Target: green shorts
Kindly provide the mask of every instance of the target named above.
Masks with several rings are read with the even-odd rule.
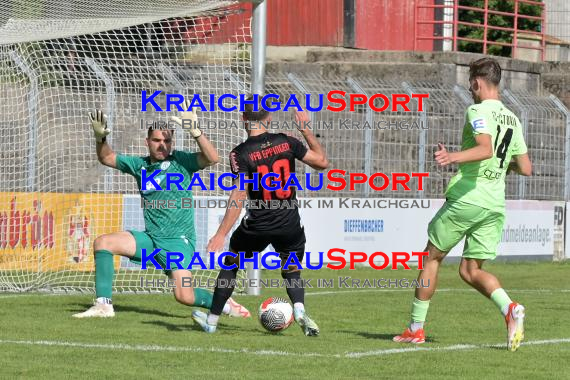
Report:
[[[428,228],[428,235],[430,242],[441,251],[447,253],[465,237],[466,237],[464,249],[463,253],[463,257],[468,258],[485,260],[494,259],[497,254],[497,247],[501,239],[505,216],[503,212],[492,211],[478,206],[460,202],[451,202],[447,201],[430,222]]]
[[[194,253],[195,244],[195,240],[190,240],[183,236],[174,238],[153,238],[145,232],[139,231],[129,231],[135,239],[136,243],[136,249],[135,256],[130,259],[133,263],[142,265],[142,249],[146,249],[146,255],[149,256],[157,248],[162,249],[153,258],[162,267],[165,274],[169,275],[171,271],[179,269],[176,262],[171,261],[167,268],[167,252],[179,252],[183,254],[183,259],[180,263],[182,268],[188,268]],[[147,260],[147,269],[151,263]]]

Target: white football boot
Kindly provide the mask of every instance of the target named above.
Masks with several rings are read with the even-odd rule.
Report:
[[[227,314],[228,316],[238,318],[247,318],[251,317],[251,313],[243,306],[239,304],[234,300],[231,298],[229,298],[226,304],[229,306],[229,311]]]
[[[103,318],[114,317],[115,313],[114,314],[114,309],[112,304],[107,304],[95,302],[94,305],[85,311],[80,313],[74,314],[73,317],[77,318],[81,318],[98,317]]]
[[[303,331],[306,336],[318,336],[320,332],[318,325],[310,318],[304,310],[294,310],[294,316],[295,320],[299,325]]]

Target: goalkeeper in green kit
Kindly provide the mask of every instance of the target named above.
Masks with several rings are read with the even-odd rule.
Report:
[[[94,306],[83,312],[74,314],[75,318],[96,317],[113,317],[112,288],[114,273],[114,255],[126,256],[134,262],[141,263],[142,249],[146,249],[147,256],[159,249],[154,258],[164,269],[165,274],[175,283],[174,294],[176,300],[184,305],[201,307],[210,309],[213,294],[207,290],[189,287],[190,270],[180,269],[173,262],[166,268],[166,252],[178,252],[183,254],[182,268],[188,268],[195,250],[195,242],[194,209],[180,209],[182,198],[192,198],[191,190],[155,191],[154,186],[147,185],[146,191],[141,188],[141,172],[144,168],[148,174],[157,170],[161,172],[154,177],[157,183],[163,183],[167,173],[178,173],[184,176],[181,186],[185,189],[189,188],[193,173],[217,163],[218,159],[217,151],[197,125],[197,116],[195,110],[182,112],[181,118],[171,117],[179,126],[190,124],[191,128],[186,129],[194,139],[200,150],[199,154],[173,150],[173,130],[149,128],[146,141],[149,154],[145,157],[119,155],[114,152],[106,141],[106,136],[110,133],[105,116],[101,110],[89,114],[95,135],[97,156],[102,164],[133,176],[137,182],[141,197],[145,201],[151,202],[160,200],[176,202],[177,208],[144,208],[145,231],[125,231],[102,235],[94,241],[96,298]],[[250,317],[249,311],[237,303],[233,299],[229,299],[224,307],[223,313],[236,317]],[[184,110],[188,110],[189,102],[184,102]]]
[[[467,109],[461,152],[448,152],[441,143],[434,157],[440,166],[459,163],[459,172],[451,179],[446,192],[446,201],[427,227],[429,240],[426,249],[430,255],[425,257],[419,279],[430,286],[423,288],[416,288],[409,326],[402,334],[394,337],[394,341],[419,344],[425,342],[424,325],[430,301],[436,289],[439,266],[447,253],[465,237],[465,244],[459,271],[463,280],[493,302],[505,317],[507,328],[507,349],[515,352],[524,337],[523,325],[525,310],[523,306],[511,300],[496,277],[483,269],[484,261],[496,258],[505,218],[505,176],[510,171],[527,176],[531,176],[532,166],[528,156],[520,121],[499,99],[499,85],[501,77],[501,69],[497,61],[491,58],[482,58],[470,64],[470,90],[475,103]]]

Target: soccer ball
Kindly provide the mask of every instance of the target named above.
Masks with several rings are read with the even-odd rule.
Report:
[[[267,299],[260,305],[258,315],[261,324],[268,332],[277,332],[282,331],[289,327],[294,320],[292,307],[287,300],[279,297],[271,297]]]

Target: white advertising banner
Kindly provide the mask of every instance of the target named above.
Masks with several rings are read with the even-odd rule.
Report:
[[[393,252],[414,252],[421,251],[426,247],[428,223],[443,204],[444,200],[366,199],[352,198],[343,203],[341,198],[330,198],[326,201],[332,201],[333,208],[301,208],[301,213],[307,237],[306,251],[313,252],[327,251],[332,248],[338,248],[370,254],[379,251],[389,255]],[[553,256],[554,217],[555,202],[539,201],[507,201],[505,223],[501,242],[498,248],[498,255],[521,258],[521,256]],[[449,257],[460,257],[463,250],[463,240],[450,252]],[[312,199],[315,204],[323,203],[324,199]],[[365,207],[381,200],[377,207]]]
[[[570,259],[570,222],[567,217],[566,220],[566,226],[565,224],[566,229],[566,233],[564,234],[565,238],[565,253],[564,257],[567,259]],[[570,202],[566,202],[566,209],[567,211],[569,206],[570,208]]]
[[[300,210],[302,221],[304,225],[307,240],[306,251],[311,252],[311,261],[318,259],[317,252],[325,252],[324,258],[326,263],[326,253],[329,249],[336,248],[344,249],[348,252],[354,251],[363,252],[369,254],[379,251],[389,254],[393,252],[401,252],[424,251],[427,239],[427,224],[437,209],[432,207],[434,200],[347,198],[319,198],[311,200],[315,203],[311,208],[304,208]],[[326,201],[332,203],[333,208],[317,208]],[[369,206],[378,206],[373,208]]]
[[[429,222],[443,204],[445,200],[368,198],[305,198],[299,200],[301,217],[305,230],[307,240],[305,252],[310,252],[311,262],[319,262],[319,252],[324,252],[324,262],[328,262],[326,253],[331,249],[336,248],[346,250],[345,258],[349,258],[349,252],[363,252],[369,255],[379,251],[391,256],[391,252],[420,252],[424,250],[427,240],[427,227]],[[526,258],[547,258],[553,256],[556,238],[555,222],[563,204],[559,202],[518,200],[520,201],[507,201],[505,223],[501,242],[498,248],[498,256],[516,259]],[[197,208],[187,210],[195,213],[197,236],[196,250],[205,251],[207,241],[216,232],[225,212],[225,207],[219,207],[221,200],[227,201],[227,197],[194,197],[199,203]],[[142,212],[138,196],[126,195],[124,205],[124,229],[143,229]],[[460,257],[463,250],[463,240],[450,252],[449,257]],[[225,242],[229,243],[229,235]],[[378,262],[383,262],[381,257]]]

